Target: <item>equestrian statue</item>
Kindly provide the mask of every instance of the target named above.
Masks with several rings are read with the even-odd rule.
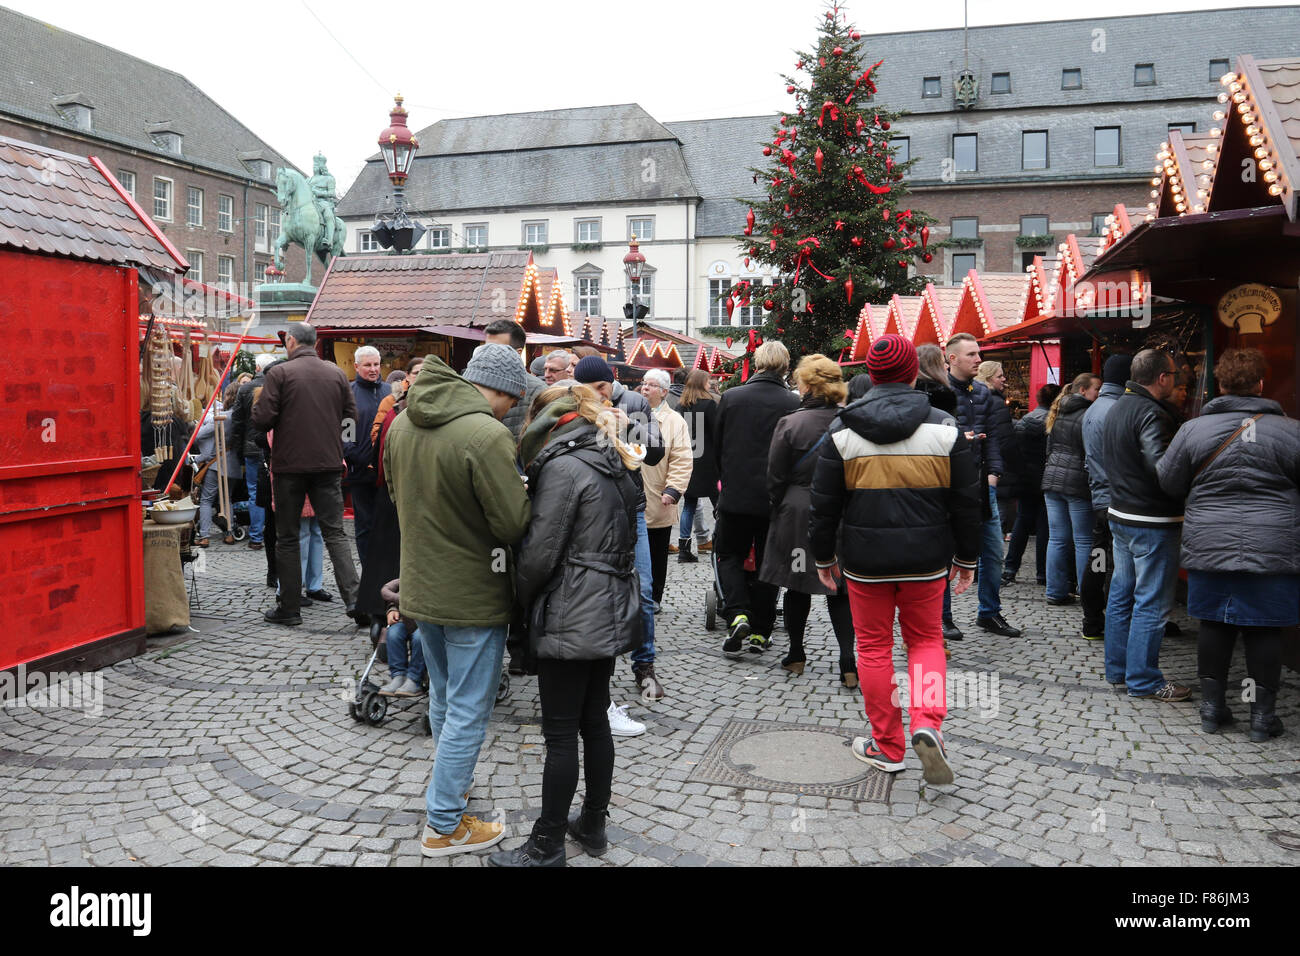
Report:
[[[306,249],[306,283],[310,285],[313,253],[326,265],[343,251],[346,226],[335,214],[335,178],[328,172],[325,156],[318,154],[314,158],[313,176],[308,180],[295,170],[281,167],[276,172],[276,190],[281,209],[281,230],[274,253],[276,269],[283,269],[283,252],[293,242]]]

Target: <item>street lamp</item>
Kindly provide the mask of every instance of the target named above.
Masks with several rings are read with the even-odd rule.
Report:
[[[640,284],[646,265],[646,258],[639,250],[639,243],[634,233],[629,243],[629,251],[623,258],[624,270],[629,282],[629,291],[632,299],[624,308],[624,316],[633,320],[635,331],[637,321],[643,318],[649,311],[648,307],[639,305]]]
[[[406,123],[407,111],[403,105],[403,98],[399,93],[395,98],[395,104],[390,114],[390,125],[379,134],[378,144],[394,189],[395,212],[391,220],[377,219],[372,229],[373,236],[383,248],[391,248],[398,252],[404,252],[414,247],[426,231],[422,225],[406,216],[404,187],[419,145]]]

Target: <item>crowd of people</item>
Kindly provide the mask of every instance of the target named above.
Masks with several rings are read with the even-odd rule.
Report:
[[[1109,357],[1102,372],[1038,391],[1036,408],[1013,423],[1005,396],[1006,374],[968,334],[918,349],[901,335],[883,335],[870,346],[865,372],[846,382],[840,365],[823,355],[792,359],[780,341],[759,345],[748,380],[720,393],[708,373],[649,371],[633,391],[595,350],[553,350],[524,368],[522,327],[495,321],[462,372],[431,355],[380,381],[379,353],[359,348],[354,381],[315,354],[313,329],[295,324],[286,336],[288,359],[266,363],[232,395],[232,458],[256,503],[249,545],[268,551],[268,585],[279,585],[267,622],[297,626],[304,600],[329,600],[309,553],[313,528],[328,551],[345,611],[387,646],[390,679],[381,693],[415,697],[428,684],[430,724],[438,753],[427,790],[422,852],[432,857],[489,849],[504,837],[502,826],[466,812],[502,668],[537,677],[546,750],[541,813],[524,845],[490,855],[497,866],[563,865],[566,833],[591,854],[604,853],[616,737],[646,732],[610,695],[618,658],[628,654],[636,689],[648,704],[669,694],[656,670],[656,629],[671,553],[688,564],[711,552],[725,625],[723,658],[755,658],[771,650],[780,594],[788,646],[779,666],[792,676],[805,673],[812,598],[822,596],[837,647],[837,681],[860,692],[871,732],[852,741],[854,756],[886,773],[904,770],[908,738],[930,784],[953,782],[942,734],[947,702],[922,688],[944,687],[952,643],[965,639],[953,616],[952,596],[977,587],[976,627],[1007,640],[1023,636],[1002,614],[1001,588],[1015,584],[1030,536],[1036,539],[1036,580],[1051,607],[1082,602],[1081,637],[1105,642],[1098,669],[1132,698],[1174,703],[1189,698],[1190,686],[1165,678],[1158,663],[1181,564],[1188,572],[1188,612],[1199,620],[1200,726],[1211,733],[1231,723],[1227,671],[1240,633],[1253,686],[1249,735],[1258,742],[1283,732],[1275,712],[1283,629],[1300,621],[1300,425],[1262,396],[1263,357],[1251,349],[1225,351],[1214,370],[1223,393],[1184,423],[1169,400],[1179,384],[1171,355],[1155,350]],[[893,659],[895,619],[906,649],[912,696],[899,701]],[[360,574],[353,562],[342,518],[345,487],[353,503]],[[584,803],[572,813],[582,741]],[[702,498],[712,504],[713,531],[702,522]]]

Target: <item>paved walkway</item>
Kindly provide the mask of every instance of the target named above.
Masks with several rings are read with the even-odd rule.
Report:
[[[1241,728],[1213,738],[1200,733],[1195,703],[1169,705],[1118,696],[1100,676],[1101,645],[1077,638],[1077,608],[1047,608],[1039,588],[1019,583],[1004,590],[1005,614],[1026,633],[1014,641],[975,630],[973,589],[954,604],[968,639],[954,646],[946,740],[957,779],[952,787],[926,787],[915,759],[892,781],[850,758],[847,741],[864,730],[861,698],[839,687],[825,608],[816,604],[808,642],[813,658],[800,678],[778,668],[785,637],[764,658],[731,663],[720,656],[721,633],[703,628],[708,566],[672,562],[658,630],[659,672],[669,696],[651,707],[640,702],[625,662],[616,671],[615,693],[650,730],[639,738],[618,740],[609,854],[597,861],[569,847],[570,865],[839,865],[877,863],[979,865],[1300,863],[1300,854],[1273,843],[1269,833],[1300,830],[1300,709],[1292,673],[1279,710],[1290,732],[1271,744],[1251,744]],[[0,864],[166,865],[185,864],[449,865],[422,860],[417,844],[433,747],[419,725],[420,702],[395,710],[381,728],[356,723],[345,714],[349,683],[365,664],[369,644],[334,602],[304,610],[304,627],[264,627],[259,615],[271,602],[261,553],[217,544],[199,578],[198,634],[151,640],[149,653],[104,671],[101,711],[22,704],[0,709]],[[520,843],[539,810],[544,752],[535,679],[515,677],[510,698],[495,710],[478,770],[470,812],[502,815],[513,829],[506,847]],[[1185,637],[1166,639],[1161,661],[1168,677],[1195,679],[1195,628],[1179,611]],[[481,857],[467,854],[450,865],[482,865]],[[1232,680],[1245,676],[1239,648]]]

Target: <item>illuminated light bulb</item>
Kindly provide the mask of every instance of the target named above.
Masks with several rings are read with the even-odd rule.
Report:
[[[1271,160],[1267,159],[1263,159],[1259,161],[1259,168],[1263,171],[1267,171],[1273,168],[1273,164]]]
[[[1248,136],[1254,136],[1259,135],[1260,131],[1259,127],[1253,124],[1251,124],[1246,127],[1246,132]]]
[[[1151,185],[1157,187],[1160,185],[1160,180],[1158,177],[1151,180]]]
[[[1228,72],[1220,77],[1220,83],[1224,85],[1229,85],[1237,80],[1237,74],[1234,72]]]
[[[1180,202],[1176,204],[1176,208],[1179,213],[1185,212],[1187,208],[1185,204]]]
[[[1280,196],[1284,188],[1279,184],[1275,183],[1268,186],[1268,191],[1271,196]]]
[[[1160,150],[1169,150],[1170,146],[1169,142],[1165,141],[1160,144]]]
[[[1268,157],[1269,153],[1268,148],[1261,146],[1254,150],[1254,155],[1256,159],[1264,159]]]
[[[1150,191],[1150,195],[1154,198],[1159,198],[1159,191],[1154,189]]]
[[[1234,103],[1241,104],[1245,102],[1246,98],[1245,94],[1241,92],[1234,92],[1231,98]]]
[[[1207,198],[1208,192],[1202,188],[1197,191],[1197,196],[1202,199]]]
[[[1234,79],[1227,84],[1226,84],[1231,92],[1235,94],[1242,90],[1242,85]]]
[[[1207,154],[1212,155],[1217,152],[1217,148],[1216,144],[1210,143],[1205,146]],[[1207,160],[1205,162],[1213,165],[1211,161]]]
[[[1209,131],[1209,136],[1217,138],[1222,134],[1222,130],[1217,127],[1212,127]]]
[[[1276,182],[1278,178],[1278,174],[1274,171],[1269,171],[1264,173],[1264,178],[1266,182],[1272,183]]]
[[[1217,101],[1222,104],[1228,102],[1229,97],[1226,92],[1221,92],[1217,97]]]
[[[1149,214],[1145,217],[1145,221],[1149,222],[1154,220],[1155,216],[1151,214]]]

